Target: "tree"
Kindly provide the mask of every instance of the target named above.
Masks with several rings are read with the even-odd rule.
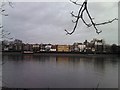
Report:
[[[74,24],[73,30],[70,32],[69,31],[65,29],[66,33],[66,35],[69,34],[70,35],[74,33],[78,25],[78,22],[80,18],[86,26],[89,27],[93,26],[97,34],[99,34],[103,31],[98,30],[97,27],[99,25],[104,25],[110,23],[111,23],[116,20],[117,20],[119,19],[115,18],[111,20],[100,23],[95,23],[93,19],[95,18],[92,18],[90,12],[88,10],[88,6],[87,8],[88,4],[88,0],[85,0],[82,4],[78,4],[77,1],[74,1],[70,0],[73,4],[78,5],[80,6],[79,10],[78,15],[75,15],[73,11],[71,13],[72,17],[76,18],[76,19],[74,22],[72,19],[72,21]],[[84,18],[83,15],[85,12],[87,13],[88,17],[89,18],[91,23],[87,23]]]
[[[8,14],[7,14],[5,9],[4,8],[5,5],[7,4],[11,7],[13,8],[13,3],[7,0],[5,1],[7,2],[1,1],[0,4],[0,16],[2,20],[2,16],[8,16]],[[3,29],[3,26],[1,21],[0,24],[0,37],[1,41],[5,39],[14,39],[9,37],[10,34],[11,33]]]
[[[116,44],[113,44],[111,47],[111,52],[114,53],[118,53],[118,48]]]

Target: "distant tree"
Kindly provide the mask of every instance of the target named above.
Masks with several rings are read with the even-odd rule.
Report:
[[[111,52],[113,53],[117,53],[118,52],[118,48],[116,44],[113,44],[111,47]]]
[[[97,29],[97,26],[101,25],[105,25],[106,24],[111,23],[116,20],[117,20],[119,19],[115,18],[111,20],[105,22],[99,23],[95,23],[93,19],[95,18],[92,18],[90,12],[88,10],[88,0],[85,0],[82,4],[78,4],[77,1],[74,1],[70,0],[73,4],[78,5],[80,6],[79,11],[77,15],[75,15],[73,11],[71,13],[72,17],[73,17],[77,20],[73,21],[72,19],[72,21],[74,24],[73,30],[70,32],[69,31],[65,29],[66,33],[67,36],[69,34],[70,35],[74,33],[78,25],[78,22],[80,18],[86,26],[89,27],[93,26],[97,34],[99,34],[103,31]],[[91,23],[87,23],[84,18],[83,15],[85,12],[87,13],[88,17],[89,18]]]
[[[118,54],[120,54],[120,46],[118,46]]]

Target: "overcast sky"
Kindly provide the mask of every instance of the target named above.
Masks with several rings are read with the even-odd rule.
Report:
[[[43,43],[62,44],[72,44],[75,42],[82,42],[87,39],[89,41],[93,39],[94,38],[103,39],[107,42],[105,43],[111,44],[115,43],[116,45],[118,42],[118,21],[105,25],[101,26],[98,26],[98,29],[103,31],[98,35],[96,32],[95,34],[95,30],[93,27],[87,28],[88,27],[84,25],[80,19],[77,29],[72,35],[66,35],[66,32],[63,30],[66,29],[70,31],[72,30],[74,25],[72,22],[72,20],[76,20],[70,15],[71,11],[74,11],[76,15],[77,14],[79,7],[69,2],[34,2],[36,3],[30,2],[14,2],[14,8],[12,8],[8,6],[6,6],[6,10],[9,15],[8,17],[3,17],[3,21],[4,29],[10,32],[11,32],[11,36],[15,38],[15,39],[19,39],[26,43]],[[88,5],[89,12],[90,12],[92,17],[96,19],[93,20],[97,23],[106,21],[110,20],[114,18],[118,18],[118,3],[116,2],[100,2],[102,3],[94,2],[89,2]],[[89,22],[89,20],[86,15],[85,13],[84,16],[85,20]]]

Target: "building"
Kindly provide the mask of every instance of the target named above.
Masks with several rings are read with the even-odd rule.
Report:
[[[5,51],[22,51],[22,41],[17,39],[13,40],[15,41],[8,41],[6,40],[2,41],[2,50]]]
[[[46,44],[45,49],[45,51],[50,51],[50,50],[52,46],[51,44]]]
[[[103,39],[99,40],[97,39],[93,40],[96,42],[94,42],[95,48],[95,52],[99,53],[103,53],[104,52],[105,44],[103,43],[105,43]]]
[[[107,44],[106,44],[104,49],[104,53],[111,53],[111,45]]]
[[[3,40],[5,41],[2,41],[2,51],[8,51],[9,49],[9,42],[7,40]]]
[[[23,45],[22,40],[15,39],[13,42],[14,46],[14,51],[22,51],[22,43]]]
[[[82,44],[83,43],[78,43],[79,52],[86,52],[86,51],[85,48],[86,50],[86,45]]]
[[[57,45],[52,45],[50,50],[51,52],[55,52],[57,49]]]
[[[36,52],[40,52],[40,45],[38,44],[33,44],[32,47],[33,47],[33,51]]]
[[[9,51],[14,51],[15,50],[14,46],[14,42],[11,41],[9,45]]]
[[[74,52],[74,46],[73,45],[69,45],[69,48],[70,52]]]
[[[69,46],[70,45],[57,45],[57,51],[60,52],[69,52],[70,51]]]
[[[45,48],[46,44],[42,44],[42,43],[38,46],[40,46],[40,51],[45,51]]]
[[[23,50],[26,51],[33,51],[33,45],[31,44],[23,44]]]
[[[79,52],[79,50],[78,43],[74,43],[73,46],[73,51],[75,52]]]
[[[92,49],[91,51],[90,43],[86,40],[82,43],[86,46],[85,49],[86,54],[87,53],[91,53]]]
[[[22,44],[22,40],[16,39],[14,40],[14,44]]]

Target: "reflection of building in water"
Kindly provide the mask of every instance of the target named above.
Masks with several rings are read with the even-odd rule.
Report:
[[[81,60],[80,61],[80,57],[74,57],[62,56],[57,56],[56,58],[56,62],[59,63],[64,63],[62,62],[67,63],[75,64],[75,65],[79,64]]]
[[[68,62],[69,60],[69,58],[67,57],[62,56],[58,56],[57,58],[56,56],[56,62],[59,62],[57,63],[62,62]]]
[[[94,63],[94,70],[97,72],[99,72],[102,73],[100,72],[104,73],[105,69],[106,61],[105,63],[106,58],[104,57],[95,57],[93,58],[94,62],[93,65]]]
[[[24,60],[33,60],[33,55],[25,55],[23,56]]]

